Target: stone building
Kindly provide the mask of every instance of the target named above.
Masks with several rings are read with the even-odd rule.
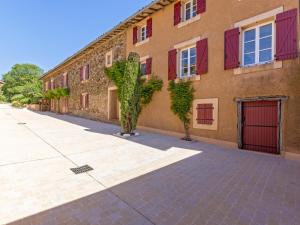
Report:
[[[98,40],[97,40],[84,49],[68,59],[60,65],[43,75],[44,86],[44,90],[53,89],[57,87],[69,87],[70,91],[70,96],[67,98],[60,101],[61,106],[60,108],[63,113],[67,113],[68,112],[74,115],[99,120],[106,121],[110,120],[113,121],[118,120],[118,103],[114,85],[109,81],[104,73],[104,68],[116,60],[124,59],[126,55],[125,49],[126,39],[125,33],[121,33],[105,40],[105,36]],[[51,100],[51,111],[58,112],[58,100]],[[114,101],[114,107],[111,111],[111,115],[109,115],[108,106],[108,99],[110,96]]]
[[[154,74],[164,81],[163,91],[155,94],[152,102],[143,110],[139,122],[140,128],[171,134],[182,134],[183,125],[170,109],[170,98],[167,89],[169,80],[191,80],[196,91],[192,114],[191,134],[197,139],[228,144],[244,149],[292,156],[300,153],[300,63],[298,55],[300,48],[299,37],[299,0],[254,0],[250,1],[222,0],[218,1],[202,0],[156,0],[132,16],[103,36],[43,76],[44,84],[52,78],[68,72],[70,81],[71,95],[69,101],[69,112],[76,115],[103,120],[117,119],[119,111],[114,88],[105,78],[101,79],[106,59],[104,55],[110,55],[110,49],[119,49],[119,56],[113,50],[112,54],[114,59],[125,57],[131,52],[137,52],[141,57],[141,66],[146,75]],[[86,71],[90,70],[92,81],[80,82],[80,68],[88,62],[92,65]],[[96,48],[90,49],[97,41],[101,41],[98,55]],[[85,109],[79,106],[87,102],[92,106]]]

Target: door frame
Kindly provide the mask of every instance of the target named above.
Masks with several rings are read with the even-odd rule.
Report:
[[[277,141],[278,141],[277,146],[278,153],[280,154],[284,151],[283,146],[283,114],[284,104],[288,99],[288,97],[284,96],[257,96],[259,97],[239,98],[234,99],[237,103],[237,125],[238,133],[237,138],[238,148],[241,149],[243,148],[243,129],[242,122],[243,104],[244,102],[263,101],[278,101],[278,106],[277,104],[278,110],[278,122]]]
[[[113,91],[117,91],[118,88],[115,86],[111,87],[109,87],[108,90],[108,106],[107,111],[108,121],[111,121],[112,120],[111,115],[110,109],[111,105],[111,101],[112,99],[111,94]],[[120,121],[121,116],[120,105],[119,99],[117,97],[117,106],[119,110],[118,109],[118,114],[119,114],[118,116]]]

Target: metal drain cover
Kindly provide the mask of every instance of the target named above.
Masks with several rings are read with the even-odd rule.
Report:
[[[26,123],[22,122],[18,122],[18,125],[26,125]]]
[[[85,165],[80,167],[74,168],[69,169],[74,173],[77,174],[86,173],[86,172],[94,170],[93,168],[88,165]]]

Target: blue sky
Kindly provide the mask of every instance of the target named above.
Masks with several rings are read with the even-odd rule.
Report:
[[[32,63],[38,65],[45,71],[50,69],[108,30],[122,21],[144,6],[151,2],[151,0],[117,0],[113,1],[95,0],[0,0],[0,79],[3,74],[9,71],[12,66],[17,63]]]

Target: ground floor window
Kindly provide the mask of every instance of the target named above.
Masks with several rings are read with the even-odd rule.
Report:
[[[82,95],[81,93],[80,100],[81,109],[88,109],[89,107],[89,94],[87,93],[83,93]]]

